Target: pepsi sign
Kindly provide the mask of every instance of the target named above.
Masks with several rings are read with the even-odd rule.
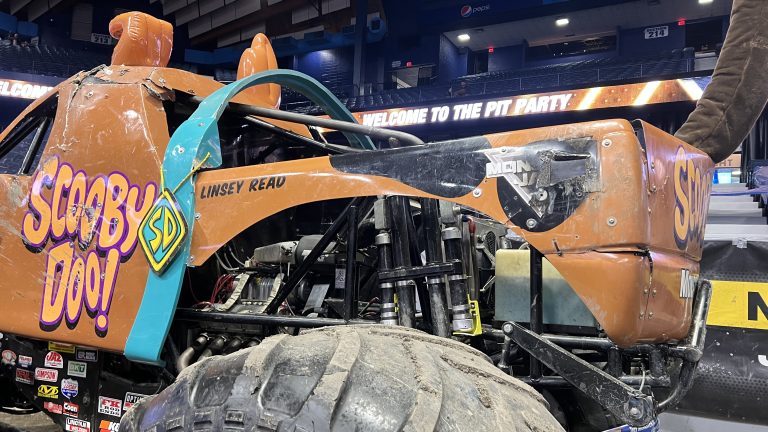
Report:
[[[461,18],[467,18],[474,14],[488,11],[491,9],[490,4],[484,4],[486,5],[478,6],[474,7],[470,5],[463,5],[460,11]]]

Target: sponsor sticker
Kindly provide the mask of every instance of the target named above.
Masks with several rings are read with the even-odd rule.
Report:
[[[57,386],[47,385],[39,385],[37,392],[37,396],[42,397],[53,399],[57,399],[59,395],[59,389]]]
[[[43,408],[48,411],[55,414],[62,414],[63,412],[63,408],[61,404],[59,404],[51,402],[46,401],[43,405]]]
[[[16,369],[16,379],[15,377],[16,382],[27,384],[33,384],[33,375],[31,371],[22,369]]]
[[[3,365],[15,365],[16,363],[17,357],[16,353],[10,350],[3,350],[0,354],[0,360]]]
[[[90,422],[81,419],[71,418],[66,418],[65,431],[76,432],[90,432],[91,428],[90,427]]]
[[[67,378],[61,381],[61,393],[66,397],[70,399],[78,395],[79,385],[76,380]]]
[[[78,377],[85,378],[87,373],[87,363],[83,362],[75,361],[68,361],[67,373],[68,375]]]
[[[63,412],[64,414],[69,416],[76,417],[78,416],[79,409],[79,405],[69,402],[64,401],[63,406]]]
[[[80,361],[91,362],[96,362],[98,359],[98,351],[94,350],[88,350],[79,348],[76,353],[76,359]]]
[[[70,344],[61,343],[55,342],[48,342],[48,351],[55,351],[63,353],[67,353],[71,354],[75,353],[75,346]]]
[[[58,352],[54,351],[50,351],[45,355],[44,366],[46,367],[50,367],[59,369],[63,368],[63,357]]]
[[[58,379],[58,370],[55,369],[37,368],[35,370],[35,380],[49,382],[56,382]]]
[[[134,404],[147,397],[149,395],[139,394],[140,393],[127,392],[124,399],[123,408],[124,411],[128,411]]]
[[[22,355],[18,355],[18,365],[22,367],[27,367],[31,366],[33,360],[31,356]]]
[[[118,399],[109,398],[109,397],[100,396],[99,399],[98,409],[98,413],[104,414],[120,418],[122,407],[122,401]]]
[[[118,432],[119,428],[119,422],[114,422],[106,420],[101,420],[99,426],[99,432]]]

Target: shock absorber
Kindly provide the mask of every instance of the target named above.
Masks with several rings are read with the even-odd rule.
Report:
[[[421,199],[422,221],[426,260],[428,264],[437,263],[442,261],[442,251],[440,245],[440,228],[438,204],[437,200],[433,199]],[[443,277],[431,277],[427,280],[434,335],[445,337],[449,337],[451,332],[447,308],[447,303],[444,279]]]
[[[451,296],[451,302],[453,314],[452,321],[452,326],[454,331],[470,331],[473,327],[473,320],[469,303],[461,249],[461,231],[455,226],[447,226],[442,231],[442,236],[447,261],[460,263],[461,272],[457,274],[453,274],[448,276],[449,287]]]
[[[387,202],[392,216],[391,221],[392,251],[394,269],[410,267],[411,263],[409,239],[407,229],[407,220],[410,216],[410,202],[408,197],[395,196],[387,198]],[[416,322],[415,312],[415,295],[413,286],[409,281],[405,280],[396,282],[397,302],[399,310],[398,315],[400,325],[413,328]]]
[[[397,325],[398,323],[394,294],[394,284],[391,282],[382,282],[378,284],[381,291],[381,301],[380,320],[381,324],[390,325]],[[391,244],[391,235],[387,232],[383,231],[375,237],[375,243],[378,249],[379,263],[379,271],[388,270],[392,269]]]

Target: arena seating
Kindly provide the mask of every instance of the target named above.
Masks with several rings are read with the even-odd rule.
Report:
[[[58,47],[50,45],[20,46],[0,43],[0,70],[15,72],[20,72],[66,78],[82,70],[88,70],[102,64],[109,64],[111,56],[109,52],[88,51],[71,48]],[[171,62],[170,67],[196,72],[196,66],[189,64],[181,64]]]
[[[692,47],[643,57],[593,59],[463,76],[448,84],[439,84],[407,88],[385,90],[362,96],[355,96],[353,89],[338,76],[322,76],[321,80],[350,110],[359,111],[443,100],[455,95],[462,81],[466,83],[466,96],[499,95],[522,91],[542,91],[561,87],[584,86],[601,83],[671,75],[692,71],[694,53]],[[0,70],[63,77],[68,77],[81,70],[86,70],[111,61],[108,53],[45,45],[33,46],[18,46],[0,43]],[[293,111],[312,114],[319,113],[318,108],[298,93],[283,88],[282,107]],[[218,68],[213,72],[216,79],[223,82],[233,81],[236,77],[236,71]],[[173,63],[169,66],[197,72],[197,66]]]
[[[629,60],[625,58],[607,58],[586,60],[504,71],[498,71],[461,77],[448,84],[425,86],[387,90],[366,96],[350,96],[347,92],[333,91],[350,110],[356,111],[434,101],[451,97],[451,89],[457,89],[462,81],[466,83],[466,96],[491,95],[498,95],[520,91],[540,91],[562,87],[577,86],[587,86],[593,84],[653,77],[660,77],[693,71],[694,49],[684,48],[647,56],[635,57]],[[284,90],[283,97],[283,107],[293,111],[314,114],[319,112],[317,107],[296,93]]]

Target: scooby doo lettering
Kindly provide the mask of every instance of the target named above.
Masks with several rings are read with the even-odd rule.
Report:
[[[681,249],[685,249],[690,242],[695,245],[703,244],[704,224],[708,207],[711,179],[710,174],[695,163],[686,153],[683,147],[679,147],[676,156],[673,176],[676,204],[674,219],[674,235],[677,246]]]
[[[68,164],[52,158],[36,173],[28,199],[29,210],[25,213],[22,223],[22,240],[30,250],[40,254],[50,242],[46,251],[47,259],[40,314],[40,328],[47,332],[55,330],[66,316],[67,328],[73,329],[77,326],[84,305],[88,315],[94,319],[96,335],[106,336],[109,324],[108,315],[120,264],[128,260],[136,247],[139,224],[151,207],[157,193],[157,186],[150,182],[144,188],[130,183],[124,174],[118,172],[89,178],[83,170],[76,171]]]
[[[286,176],[270,176],[268,177],[261,177],[252,179],[246,183],[246,180],[241,180],[203,186],[200,192],[200,198],[204,199],[229,195],[238,194],[242,192],[256,192],[269,189],[279,189],[285,184]]]

